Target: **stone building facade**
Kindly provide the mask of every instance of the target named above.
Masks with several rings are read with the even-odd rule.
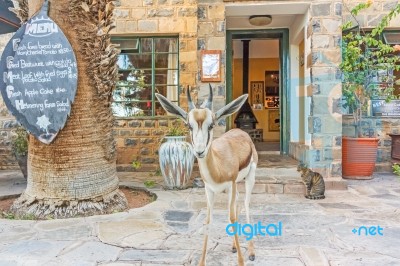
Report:
[[[175,36],[179,38],[179,85],[183,88],[190,85],[193,92],[198,93],[199,102],[208,95],[208,83],[201,82],[200,74],[201,64],[200,55],[202,50],[220,50],[222,55],[221,68],[221,81],[212,84],[214,92],[214,110],[220,109],[230,98],[232,88],[228,87],[226,82],[227,78],[227,31],[237,28],[229,28],[227,21],[234,16],[234,11],[242,8],[244,12],[257,11],[262,13],[275,12],[271,17],[296,14],[296,18],[289,28],[290,64],[294,64],[302,53],[304,56],[304,84],[300,85],[294,81],[299,74],[293,71],[290,76],[292,84],[297,84],[290,88],[291,97],[290,128],[287,154],[306,163],[324,175],[330,187],[341,186],[341,145],[342,129],[351,126],[348,117],[344,118],[339,104],[341,95],[341,74],[338,68],[341,60],[341,24],[351,18],[348,11],[356,4],[364,1],[336,0],[283,1],[277,2],[271,1],[185,0],[118,0],[115,12],[116,26],[112,34],[116,36]],[[156,117],[116,118],[115,128],[118,151],[118,167],[120,171],[130,171],[132,161],[140,161],[142,165],[141,171],[155,170],[158,166],[157,151],[162,137],[167,127],[173,123],[175,119],[167,116]],[[0,134],[3,138],[0,142],[0,168],[12,168],[16,166],[8,152],[10,132],[8,128],[13,125],[12,119],[7,113],[2,103],[0,103]],[[361,14],[358,19],[366,26],[372,26],[399,1],[390,0],[374,1],[372,10]],[[382,139],[378,162],[387,160],[389,140],[385,135]],[[303,108],[304,125],[300,125],[295,116],[298,108]],[[296,137],[297,127],[304,127],[307,132],[305,138]],[[216,129],[217,136],[227,129],[223,121]],[[299,52],[299,42],[295,42],[295,32],[304,44],[303,50]],[[182,107],[186,108],[185,96],[181,94],[180,103]],[[299,98],[304,98],[305,107],[297,107]],[[301,14],[296,11],[297,6],[303,10]],[[392,22],[399,25],[400,17]],[[395,119],[389,119],[386,123],[394,123]],[[259,28],[249,28],[245,30],[259,30]],[[385,126],[385,132],[393,128]],[[375,123],[377,127],[381,124]]]

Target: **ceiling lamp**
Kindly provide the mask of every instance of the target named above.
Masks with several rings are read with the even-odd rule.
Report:
[[[254,15],[249,17],[249,23],[254,26],[265,26],[271,23],[272,21],[272,17],[269,15]]]

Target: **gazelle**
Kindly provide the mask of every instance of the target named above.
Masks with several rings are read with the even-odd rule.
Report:
[[[238,218],[237,201],[238,196],[237,183],[245,179],[245,206],[247,223],[250,223],[249,208],[250,198],[255,181],[255,173],[258,160],[258,156],[254,145],[249,135],[245,132],[239,129],[233,129],[225,133],[220,137],[213,140],[213,127],[219,120],[227,117],[238,111],[248,98],[247,94],[241,96],[216,112],[212,112],[213,98],[211,84],[208,99],[197,109],[191,99],[189,88],[187,94],[189,109],[188,113],[181,108],[177,106],[160,94],[155,94],[158,100],[166,111],[181,118],[189,128],[193,147],[194,153],[197,158],[201,176],[205,184],[205,188],[207,199],[207,215],[206,222],[207,228],[212,221],[212,216],[214,200],[214,194],[219,193],[226,189],[228,190],[229,200],[229,219],[231,223],[235,223]],[[239,243],[238,235],[235,234],[232,248],[232,252],[237,252],[238,264],[245,265]],[[208,234],[206,230],[203,246],[201,259],[199,265],[205,265],[207,249]],[[254,244],[250,239],[248,248],[250,260],[255,260]]]

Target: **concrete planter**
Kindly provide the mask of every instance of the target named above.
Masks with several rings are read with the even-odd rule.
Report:
[[[159,151],[159,160],[161,172],[164,178],[164,182],[166,187],[170,189],[182,189],[186,188],[190,178],[193,168],[194,161],[194,157],[192,147],[186,140],[186,136],[168,136],[164,138],[166,141],[161,145]]]
[[[348,179],[372,179],[372,175],[374,171],[377,155],[378,144],[379,138],[358,138],[342,137],[342,168],[343,178]]]

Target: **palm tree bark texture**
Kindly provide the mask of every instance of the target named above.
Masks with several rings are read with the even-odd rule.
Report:
[[[17,217],[27,215],[39,218],[62,218],[110,213],[127,209],[127,202],[125,197],[119,189],[119,183],[116,171],[116,150],[112,129],[114,121],[110,105],[111,92],[115,87],[118,73],[116,63],[118,51],[115,46],[111,44],[109,32],[113,23],[113,1],[109,0],[98,1],[94,0],[54,0],[49,2],[49,15],[58,25],[71,43],[77,59],[78,67],[78,88],[71,112],[65,127],[59,133],[53,143],[45,145],[30,135],[28,158],[28,177],[26,190],[14,203],[11,209]],[[39,10],[44,0],[18,0],[19,6],[14,9],[24,22]]]

